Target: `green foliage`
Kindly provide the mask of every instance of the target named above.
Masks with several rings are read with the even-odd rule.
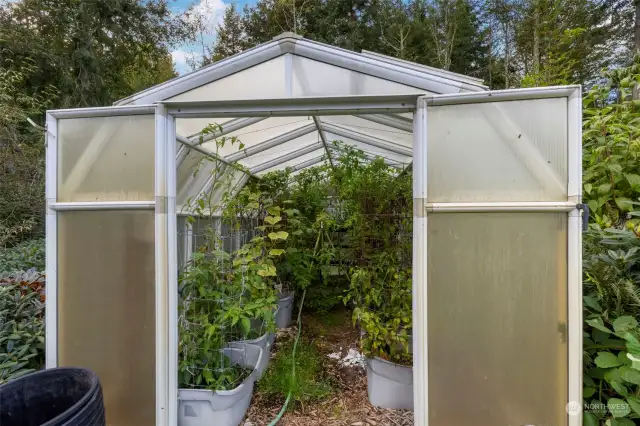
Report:
[[[610,229],[602,232],[596,224],[585,237],[584,278],[584,391],[585,404],[593,408],[585,412],[584,424],[600,425],[615,418],[619,424],[629,424],[631,418],[640,418],[640,331],[637,319],[640,314],[640,291],[637,286],[640,281],[640,241],[634,233],[625,229]]]
[[[363,334],[360,345],[365,355],[379,357],[398,363],[411,363],[412,357],[409,350],[409,338],[412,326],[412,289],[411,270],[402,270],[396,266],[395,262],[382,253],[373,266],[367,268],[359,267],[352,269],[350,288],[344,300],[354,304],[353,317],[354,325],[359,324]]]
[[[58,93],[54,107],[104,106],[143,88],[147,85],[160,83],[173,76],[171,62],[167,62],[169,43],[182,40],[191,35],[181,15],[173,13],[166,0],[95,0],[89,1],[23,0],[0,8],[0,51],[4,51],[0,65],[10,69],[18,69],[26,63],[32,63],[37,69],[20,87],[24,95],[31,96],[40,88],[49,86],[57,88]]]
[[[44,214],[44,147],[42,135],[27,123],[27,119],[50,105],[50,98],[57,93],[50,87],[42,88],[32,95],[25,94],[21,86],[37,72],[33,63],[28,62],[16,69],[5,68],[0,60],[0,183],[0,249],[17,243],[31,235],[42,230]],[[0,47],[0,58],[3,51]]]
[[[279,347],[275,357],[271,362],[267,371],[259,383],[259,390],[267,396],[285,398],[291,389],[292,395],[292,400],[297,403],[306,404],[324,399],[330,395],[332,391],[331,381],[325,372],[323,355],[319,353],[314,345],[301,339],[298,343],[296,350],[295,363],[295,376],[291,375],[293,364],[293,343],[289,342]],[[294,409],[295,405],[291,404],[289,408]]]
[[[7,276],[0,276],[0,384],[43,368],[44,364],[44,307],[42,290],[43,286],[42,276],[38,274],[28,274],[18,273]],[[25,280],[31,283],[27,284]]]
[[[34,269],[42,272],[45,268],[45,240],[40,238],[23,242],[11,248],[5,249],[0,249],[0,272],[5,271],[14,271]]]
[[[640,62],[630,67],[608,71],[604,74],[605,80],[602,84],[591,89],[584,98],[583,149],[583,174],[584,198],[593,213],[596,222],[604,228],[614,225],[622,225],[629,219],[626,225],[632,228],[638,225],[637,213],[632,211],[640,196],[640,175],[638,171],[638,165],[640,153],[640,107],[637,100],[632,99],[632,85],[640,81]]]

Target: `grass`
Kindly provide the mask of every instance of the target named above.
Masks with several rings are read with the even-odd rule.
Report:
[[[270,398],[286,398],[292,383],[292,403],[288,404],[290,409],[298,404],[307,405],[305,404],[325,398],[332,393],[331,382],[324,369],[324,359],[313,344],[306,342],[302,337],[298,344],[296,354],[296,375],[292,378],[292,357],[293,341],[288,342],[280,347],[275,358],[271,362],[267,371],[259,383],[259,389],[266,396]]]

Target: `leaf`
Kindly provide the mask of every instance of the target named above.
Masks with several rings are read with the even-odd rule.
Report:
[[[614,418],[618,418],[627,416],[631,411],[629,404],[623,400],[616,398],[610,398],[607,402],[607,407],[613,416]]]
[[[615,355],[609,352],[598,352],[598,354],[594,361],[596,365],[600,368],[609,368],[616,367],[622,365],[622,364]]]
[[[627,350],[629,352],[628,356],[632,361],[640,361],[640,342],[631,332],[626,332],[623,336],[626,342]],[[629,355],[633,355],[633,357],[629,356]]]
[[[279,231],[277,232],[272,232],[268,234],[268,237],[272,240],[286,240],[289,234],[287,232],[283,231]]]
[[[627,366],[624,366],[619,369],[621,374],[620,376],[624,381],[638,385],[640,385],[640,371],[637,370]]]
[[[593,414],[592,413],[584,412],[583,415],[583,426],[599,426],[599,421],[597,417]]]
[[[583,390],[583,396],[584,398],[588,398],[594,395],[596,390],[595,388],[591,387],[585,387]]]
[[[628,396],[627,401],[630,406],[637,415],[640,415],[640,398],[634,397],[629,397]]]
[[[250,331],[251,327],[251,324],[249,318],[243,317],[241,320],[241,326],[243,330],[243,332],[246,336]]]
[[[267,212],[271,215],[274,216],[279,215],[280,211],[281,211],[280,207],[276,206],[272,206],[267,208]]]
[[[269,251],[269,255],[274,256],[278,256],[286,252],[282,249],[272,249]]]
[[[632,210],[633,208],[633,201],[627,198],[620,197],[616,197],[618,198],[615,198],[615,202],[619,209],[626,212]]]
[[[263,220],[267,223],[271,225],[273,225],[281,221],[283,219],[279,216],[268,216]]]
[[[613,380],[610,383],[611,386],[618,394],[626,397],[628,395],[628,391],[627,389],[621,382]]]
[[[609,183],[608,183],[600,185],[597,189],[597,191],[599,195],[606,195],[610,193],[611,191],[611,184]]]
[[[621,316],[616,319],[613,323],[613,329],[618,333],[622,333],[634,329],[638,326],[638,321],[631,316]]]
[[[631,419],[627,418],[620,418],[618,419],[617,420],[618,426],[636,426],[634,422]]]
[[[602,309],[598,301],[595,297],[589,296],[583,296],[584,304],[590,307],[597,312],[601,312],[603,310]]]
[[[611,333],[611,330],[606,327],[601,317],[589,320],[585,321],[587,324],[601,331]]]
[[[636,174],[625,174],[625,177],[629,184],[633,187],[640,187],[640,175]]]
[[[590,194],[592,190],[592,184],[588,183],[584,184],[584,191],[588,194]]]

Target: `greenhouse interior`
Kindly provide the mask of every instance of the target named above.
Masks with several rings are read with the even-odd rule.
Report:
[[[352,52],[285,33],[269,42],[136,94],[108,107],[48,111],[47,118],[46,367],[78,366],[94,370],[101,379],[108,425],[244,425],[254,392],[275,374],[269,368],[285,350],[295,353],[306,319],[326,316],[333,309],[348,309],[348,326],[355,329],[370,405],[409,412],[415,425],[581,425],[582,416],[568,414],[567,403],[582,401],[581,234],[581,87],[575,86],[490,91],[480,80],[370,52]],[[291,344],[278,345],[286,329]]]

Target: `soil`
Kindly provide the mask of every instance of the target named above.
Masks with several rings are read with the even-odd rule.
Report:
[[[368,402],[366,371],[360,366],[340,366],[339,361],[328,357],[329,354],[340,353],[342,359],[351,348],[358,349],[358,331],[352,326],[350,314],[344,310],[322,316],[312,315],[304,315],[302,320],[304,336],[314,343],[326,361],[325,370],[332,380],[334,391],[329,397],[312,405],[300,406],[286,412],[277,426],[413,426],[413,412],[404,410],[390,410],[374,407]],[[276,417],[282,406],[284,399],[276,401],[267,398],[257,390],[253,397],[251,406],[247,414],[244,426],[266,426]],[[272,356],[284,342],[295,337],[298,328],[292,327],[278,332],[275,345],[272,351]]]

